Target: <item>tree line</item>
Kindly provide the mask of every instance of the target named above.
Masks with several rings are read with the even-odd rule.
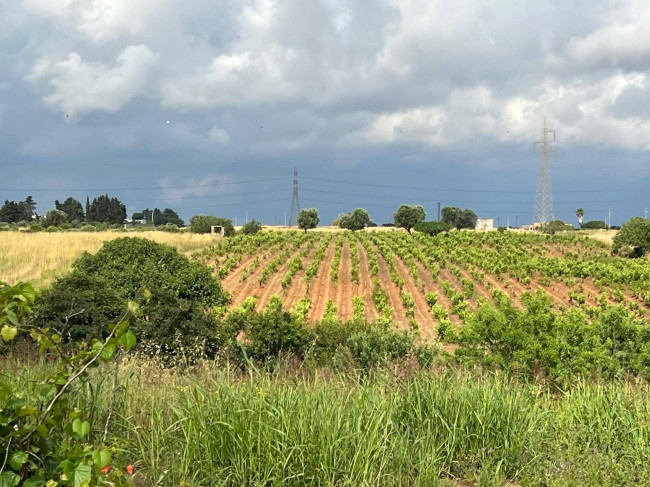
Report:
[[[58,226],[64,226],[79,227],[85,224],[103,223],[109,225],[123,225],[127,219],[126,206],[117,198],[105,194],[92,199],[86,198],[85,207],[75,198],[69,197],[62,202],[55,200],[55,208],[51,209],[40,215],[36,212],[37,204],[31,195],[23,201],[6,200],[0,208],[0,222],[8,224],[32,223],[39,224],[43,227]],[[184,222],[174,210],[168,207],[163,210],[156,208],[152,210],[148,208],[140,212],[133,213],[132,220],[147,223],[152,222],[155,226],[171,224],[184,227]]]

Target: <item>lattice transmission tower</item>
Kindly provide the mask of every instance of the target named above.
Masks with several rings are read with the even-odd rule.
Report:
[[[557,159],[557,152],[549,149],[549,143],[555,141],[555,131],[547,128],[546,123],[545,116],[542,132],[542,137],[533,144],[533,150],[537,152],[538,145],[541,154],[537,177],[534,209],[533,216],[533,223],[547,224],[554,219],[554,214],[553,199],[550,172],[550,166],[548,158],[549,153],[554,153]],[[549,135],[552,134],[552,141]]]
[[[300,206],[298,192],[298,176],[297,167],[295,167],[294,170],[293,191],[293,195],[290,214],[289,222],[289,226],[297,225],[297,217],[300,210]]]

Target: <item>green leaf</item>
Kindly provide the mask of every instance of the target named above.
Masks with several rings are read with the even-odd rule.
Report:
[[[89,486],[92,474],[92,470],[91,466],[84,464],[79,464],[75,470],[74,475],[74,487],[87,487]]]
[[[46,484],[44,478],[39,476],[35,477],[33,477],[24,481],[24,487],[41,487],[44,485],[48,486],[52,484]],[[57,485],[56,481],[53,485],[55,486]]]
[[[116,348],[115,344],[111,344],[106,346],[102,352],[100,357],[102,361],[107,362],[111,360],[114,355]]]
[[[105,447],[100,450],[96,450],[92,452],[93,461],[96,466],[101,469],[108,465],[110,463],[111,455],[109,451]]]
[[[126,350],[130,350],[134,345],[135,347],[136,341],[137,341],[135,336],[132,332],[128,331],[125,334],[120,337],[120,341],[119,342],[122,347]]]
[[[78,418],[73,421],[72,426],[72,431],[78,435],[79,437],[83,437],[87,435],[90,431],[90,425],[88,421],[82,421]]]
[[[8,326],[9,325],[5,325],[0,332],[0,334],[5,341],[11,341],[16,336],[18,331],[17,328]],[[8,310],[7,314],[11,313]],[[15,318],[15,313],[14,316]]]
[[[9,459],[9,463],[12,469],[17,471],[21,469],[22,465],[28,460],[28,453],[20,451],[15,451],[17,452],[13,452]]]
[[[7,317],[10,322],[17,326],[19,325],[19,322],[16,314],[12,310],[6,309],[5,308],[5,313]]]
[[[0,476],[0,487],[16,487],[20,481],[20,477],[13,472],[5,471]]]

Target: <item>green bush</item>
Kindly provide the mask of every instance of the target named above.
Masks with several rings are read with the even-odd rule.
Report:
[[[191,217],[190,222],[190,228],[193,233],[199,233],[203,234],[207,233],[211,233],[211,226],[220,226],[224,227],[225,236],[231,236],[235,234],[235,230],[232,224],[232,220],[224,218],[205,215],[202,214]]]
[[[95,232],[96,230],[95,226],[94,225],[86,224],[79,227],[79,230],[85,232]]]
[[[39,295],[36,302],[37,320],[42,326],[50,325],[57,328],[68,343],[83,340],[91,336],[105,336],[108,332],[108,324],[116,320],[128,301],[133,300],[141,306],[142,316],[133,319],[132,329],[142,340],[155,342],[165,354],[173,354],[178,345],[196,346],[198,337],[203,343],[205,351],[212,356],[217,346],[216,335],[217,321],[206,312],[212,307],[224,305],[228,300],[227,294],[205,266],[190,261],[173,247],[140,238],[118,238],[105,244],[95,255],[84,253],[73,265],[73,271],[55,282],[52,287]]]
[[[232,355],[243,363],[243,352],[249,358],[264,364],[272,363],[281,356],[291,356],[306,360],[318,366],[340,368],[354,367],[364,372],[397,360],[412,356],[425,368],[431,365],[437,352],[435,348],[427,345],[415,345],[415,336],[403,330],[399,331],[384,323],[373,323],[360,319],[343,322],[333,319],[327,319],[308,327],[301,317],[283,310],[280,302],[270,304],[265,311],[258,313],[251,308],[241,308],[231,313],[219,327],[220,343]],[[243,333],[244,339],[238,342]]]
[[[241,231],[242,234],[255,234],[261,231],[262,227],[261,223],[254,219],[242,226]]]
[[[36,223],[29,225],[29,232],[36,233],[34,232],[39,232],[43,229],[41,225],[37,223]]]
[[[428,221],[418,223],[413,227],[417,232],[424,233],[428,235],[433,236],[437,235],[441,233],[450,231],[454,227],[449,224],[445,222],[439,221]]]
[[[542,377],[567,385],[577,378],[589,378],[593,376],[610,380],[624,377],[626,374],[639,375],[646,379],[650,378],[650,334],[645,323],[629,311],[620,306],[603,306],[586,310],[575,308],[563,311],[553,311],[553,300],[541,292],[533,295],[526,293],[521,295],[526,309],[520,310],[508,303],[502,303],[499,308],[485,305],[455,333],[440,338],[459,343],[454,355],[462,362],[496,368],[531,378]]]

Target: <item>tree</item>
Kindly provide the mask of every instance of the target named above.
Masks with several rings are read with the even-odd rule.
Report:
[[[583,229],[601,229],[605,230],[607,229],[607,225],[605,221],[596,220],[594,221],[589,221],[582,224],[581,227]]]
[[[576,215],[578,220],[579,226],[581,229],[582,227],[583,218],[584,214],[584,210],[582,208],[578,208],[576,211]]]
[[[619,254],[631,257],[641,257],[650,251],[650,220],[639,217],[634,217],[624,223],[622,227],[613,238],[613,246],[612,250],[614,254]]]
[[[0,209],[0,221],[8,223],[14,223],[20,221],[20,210],[17,203],[14,201],[5,200],[4,205]]]
[[[393,213],[395,226],[405,228],[410,233],[412,228],[419,223],[423,221],[426,216],[426,213],[424,209],[421,205],[409,205],[403,204]]]
[[[211,226],[222,226],[224,229],[225,236],[231,236],[235,234],[235,230],[231,220],[224,218],[201,214],[191,217],[190,222],[190,230],[194,233],[211,233]]]
[[[261,231],[262,227],[261,223],[254,219],[251,220],[244,225],[243,225],[240,232],[246,235],[251,234],[255,234]]]
[[[427,234],[431,236],[435,236],[443,232],[447,232],[453,228],[450,224],[442,221],[431,221],[427,222],[421,222],[412,227],[418,232]]]
[[[184,220],[180,218],[178,214],[173,209],[169,208],[165,208],[162,213],[160,213],[158,221],[161,223],[156,223],[156,215],[154,212],[154,224],[161,224],[165,225],[170,224],[176,225],[180,227],[184,226],[185,224]]]
[[[575,230],[573,226],[564,222],[560,220],[555,220],[546,224],[541,227],[541,231],[545,233],[554,234],[560,231],[568,231]]]
[[[126,207],[120,200],[115,197],[111,198],[106,194],[93,199],[86,216],[88,221],[115,224],[122,224],[126,218]]]
[[[339,215],[339,219],[338,225],[340,228],[347,229],[354,231],[362,229],[369,225],[371,222],[368,212],[364,209],[358,208],[352,212]]]
[[[88,214],[90,209],[90,205],[89,198],[87,195],[85,210],[86,214],[86,220],[88,220]]]
[[[33,199],[32,196],[27,196],[26,200],[25,198],[23,209],[25,218],[23,218],[27,221],[31,220],[35,213],[36,208],[36,204]]]
[[[451,225],[458,230],[465,228],[473,229],[476,227],[477,215],[470,209],[461,210],[459,207],[444,207],[442,210],[442,221]]]
[[[31,196],[28,196],[25,201],[19,202],[6,200],[4,204],[0,209],[0,221],[10,223],[14,223],[22,221],[28,222],[32,220],[34,215],[34,209],[36,208],[36,204],[33,200]]]
[[[320,221],[318,213],[318,210],[314,208],[304,209],[299,212],[297,220],[299,228],[307,232],[308,229],[312,229],[316,227]]]
[[[66,213],[68,222],[71,223],[75,220],[80,221],[84,220],[85,216],[82,205],[79,201],[71,197],[69,197],[62,203],[55,199],[55,208],[62,211]]]
[[[53,209],[48,211],[47,211],[45,216],[43,220],[43,227],[46,228],[50,226],[59,226],[63,224],[68,222],[68,215],[64,211],[57,209]]]

